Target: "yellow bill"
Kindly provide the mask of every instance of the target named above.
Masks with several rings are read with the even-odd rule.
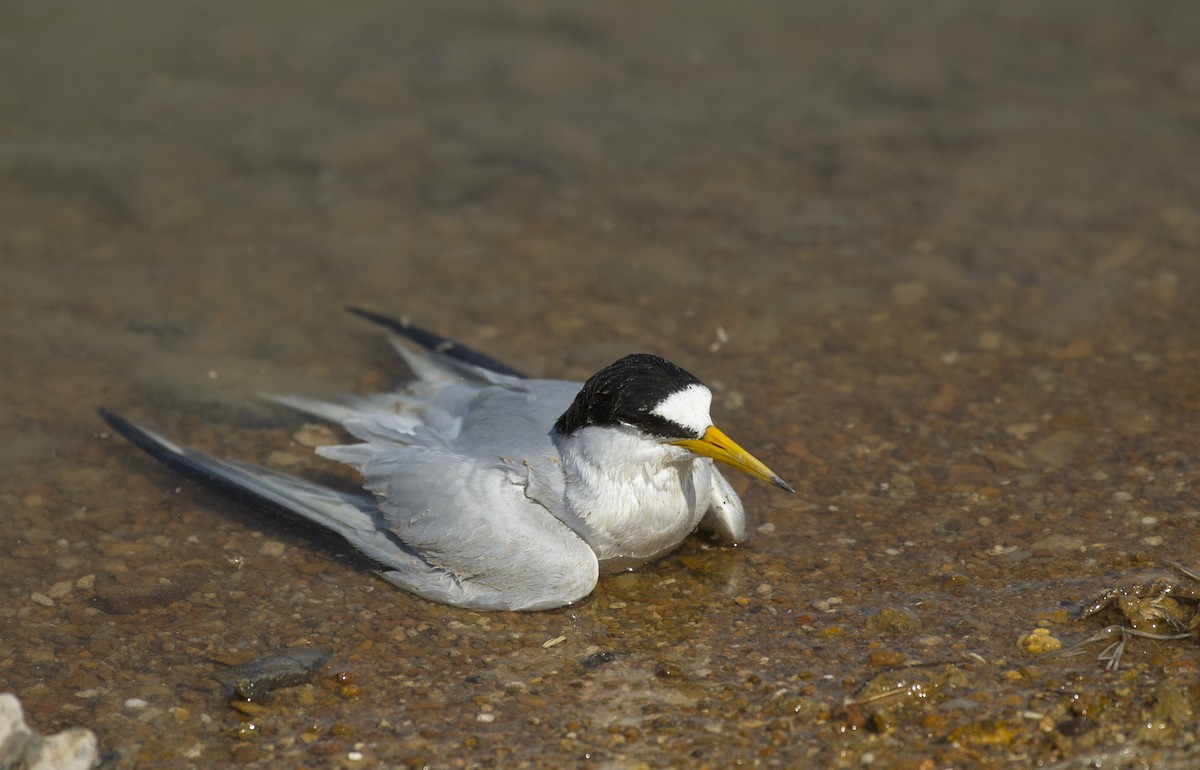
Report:
[[[711,458],[731,466],[753,477],[767,481],[789,492],[795,493],[794,489],[766,466],[743,449],[735,442],[714,426],[708,426],[702,438],[673,440],[670,443],[687,449],[695,454]]]

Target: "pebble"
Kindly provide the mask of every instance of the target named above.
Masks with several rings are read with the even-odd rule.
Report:
[[[78,727],[68,729],[50,736],[40,736],[26,722],[20,701],[13,693],[1,693],[0,698],[0,768],[27,768],[31,770],[87,770],[99,765],[98,743],[95,735],[90,730]]]
[[[47,590],[46,594],[53,599],[60,599],[70,593],[74,585],[69,581],[62,581],[57,583],[56,583]]]
[[[259,554],[273,558],[279,558],[283,556],[285,552],[285,545],[278,541],[270,540],[262,543],[259,550]]]
[[[1017,646],[1021,653],[1027,656],[1035,656],[1062,649],[1062,642],[1051,634],[1049,629],[1039,627],[1027,634],[1021,635],[1017,641]]]
[[[939,664],[884,670],[872,677],[855,693],[854,700],[860,703],[875,701],[898,696],[907,696],[914,701],[925,699],[931,694],[940,690],[965,687],[970,683],[967,675],[955,664]]]
[[[611,651],[600,651],[583,658],[580,662],[583,667],[588,670],[594,670],[605,664],[618,660],[619,655]]]
[[[93,604],[100,609],[111,614],[120,615],[133,614],[140,610],[165,606],[188,597],[195,590],[190,580],[184,579],[176,582],[162,583],[147,583],[131,586],[109,585],[98,591],[92,600]]]
[[[875,668],[888,668],[901,665],[906,659],[903,653],[896,650],[881,648],[870,651],[867,657],[867,664]]]
[[[868,618],[866,622],[866,630],[872,634],[881,635],[909,635],[921,630],[922,626],[920,618],[913,610],[906,608],[883,608]]]
[[[338,438],[329,427],[318,424],[305,424],[293,434],[293,439],[299,444],[306,447],[314,448],[338,443]]]
[[[260,699],[273,690],[307,683],[311,679],[313,672],[325,664],[332,655],[332,649],[322,645],[287,648],[263,655],[246,662],[217,672],[214,677],[231,689],[233,695],[249,701]]]

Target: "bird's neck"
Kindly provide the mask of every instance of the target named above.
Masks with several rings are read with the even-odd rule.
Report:
[[[565,486],[564,500],[568,514],[577,524],[577,531],[597,553],[603,571],[610,572],[633,567],[673,550],[697,525],[710,505],[711,462],[681,448],[647,438],[633,428],[592,426],[574,431],[569,437],[553,436],[559,450]]]

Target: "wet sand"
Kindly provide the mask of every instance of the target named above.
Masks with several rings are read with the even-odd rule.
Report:
[[[80,724],[96,731],[109,766],[798,767],[1087,766],[1191,767],[1200,682],[1196,641],[1130,638],[1115,673],[1097,658],[1106,641],[1068,658],[1033,653],[1077,644],[1109,625],[1189,630],[1198,591],[1186,575],[1170,573],[1175,599],[1160,600],[1154,570],[1200,566],[1200,261],[1200,56],[1193,45],[1200,9],[1189,4],[1043,3],[914,7],[909,4],[573,6],[518,3],[331,6],[11,6],[0,13],[0,320],[0,691],[15,691],[40,733]],[[587,602],[555,612],[487,615],[433,605],[395,590],[331,548],[183,482],[107,432],[94,410],[103,405],[194,447],[324,479],[338,472],[307,448],[305,421],[256,397],[263,391],[323,396],[382,389],[406,377],[382,333],[341,310],[348,303],[408,317],[535,375],[581,379],[627,351],[659,352],[713,386],[718,424],[797,488],[795,497],[739,479],[754,537],[738,549],[693,536],[678,553],[636,573],[605,578]],[[263,652],[311,643],[334,653],[312,681],[236,704],[215,674]],[[1116,608],[1076,621],[1088,599],[1130,579],[1144,588]]]

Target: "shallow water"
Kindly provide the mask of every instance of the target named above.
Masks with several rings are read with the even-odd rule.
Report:
[[[1197,561],[1200,409],[1200,167],[1200,56],[1193,46],[1200,10],[1190,4],[794,4],[565,7],[550,3],[227,5],[8,5],[0,14],[0,362],[0,689],[17,692],[37,730],[91,726],[114,766],[311,765],[384,766],[930,766],[1089,759],[1185,767],[1200,686],[1195,643],[1134,640],[1115,675],[1094,657],[1026,658],[1016,642],[1038,626],[1070,646],[1104,625],[1071,619],[1083,600],[1127,572]],[[341,310],[348,303],[406,316],[536,375],[579,378],[633,349],[665,354],[714,386],[718,423],[797,488],[797,496],[740,481],[755,537],[737,550],[693,537],[679,554],[634,574],[606,578],[588,602],[553,613],[484,615],[431,605],[393,589],[332,551],[182,482],[106,432],[94,411],[101,404],[197,447],[318,476],[330,469],[293,439],[302,421],[257,399],[261,391],[323,395],[383,388],[405,376],[381,333]],[[335,656],[312,684],[280,691],[253,714],[232,709],[213,672],[254,653],[307,642],[332,646]],[[864,684],[949,662],[966,677],[934,673],[931,693],[864,701]],[[100,610],[94,598],[132,597],[120,613]]]

